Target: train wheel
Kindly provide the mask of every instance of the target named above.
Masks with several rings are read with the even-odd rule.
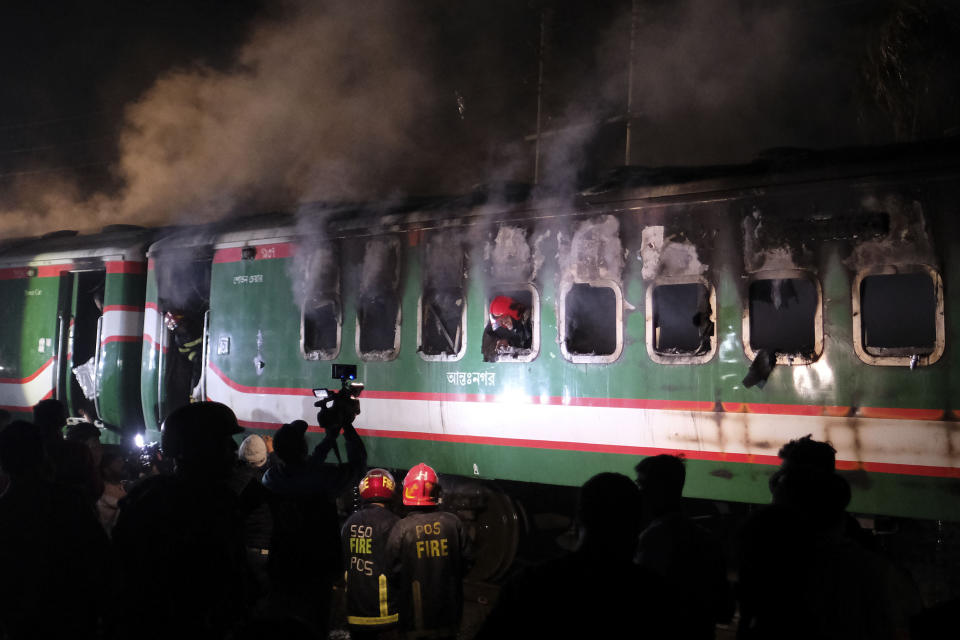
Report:
[[[495,488],[483,487],[485,508],[476,512],[476,519],[473,524],[475,536],[475,563],[467,577],[468,580],[483,582],[496,582],[507,574],[517,555],[522,527],[522,508],[507,495]]]

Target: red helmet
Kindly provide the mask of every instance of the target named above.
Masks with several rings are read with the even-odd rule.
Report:
[[[360,497],[365,501],[388,500],[392,498],[394,494],[396,486],[394,478],[386,469],[376,468],[367,472],[358,485]]]
[[[520,314],[513,306],[515,303],[513,299],[507,296],[500,295],[495,297],[491,302],[490,307],[490,312],[491,316],[498,317],[507,315],[516,320],[520,320]]]
[[[438,504],[439,484],[436,472],[428,465],[421,463],[414,467],[406,474],[403,484],[403,504],[410,506],[434,506]]]

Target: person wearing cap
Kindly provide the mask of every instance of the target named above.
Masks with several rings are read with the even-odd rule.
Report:
[[[341,530],[342,549],[345,569],[347,620],[352,638],[359,640],[381,638],[385,631],[395,628],[398,620],[398,605],[395,591],[389,588],[386,555],[387,542],[390,532],[399,519],[389,508],[395,499],[396,483],[388,470],[376,468],[369,471],[357,486],[363,506],[348,518]]]
[[[410,508],[410,513],[393,527],[388,540],[387,555],[392,581],[401,596],[401,624],[408,638],[455,638],[462,618],[463,604],[462,583],[470,553],[467,536],[459,518],[452,513],[439,510],[440,498],[440,485],[436,472],[426,464],[421,463],[410,469],[403,481],[402,503]]]
[[[532,344],[532,330],[530,318],[530,310],[521,303],[508,296],[500,295],[493,298],[489,310],[489,321],[484,331],[482,341],[482,353],[486,362],[495,362],[499,356],[520,350],[530,349]]]
[[[236,460],[236,444],[233,437],[243,431],[229,407],[215,402],[200,402],[182,406],[171,413],[162,426],[161,443],[164,456],[174,461],[174,473],[148,477],[136,484],[120,503],[120,512],[113,530],[113,540],[121,577],[118,594],[120,599],[117,637],[156,638],[184,637],[227,638],[243,626],[253,601],[244,545],[242,504],[229,483]]]
[[[266,594],[269,589],[268,566],[273,528],[273,495],[261,482],[267,467],[268,459],[268,449],[264,438],[256,434],[251,434],[241,442],[238,452],[238,459],[231,476],[231,486],[240,499],[244,522],[244,541],[249,566],[254,576],[261,595]]]

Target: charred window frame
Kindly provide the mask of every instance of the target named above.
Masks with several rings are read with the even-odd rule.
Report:
[[[425,232],[422,244],[422,288],[417,307],[417,350],[421,358],[427,361],[457,361],[464,357],[467,340],[467,309],[466,286],[468,257],[463,239],[463,229],[451,227]]]
[[[427,289],[418,299],[417,339],[421,358],[427,361],[458,361],[464,356],[466,349],[467,320],[466,297],[463,289],[446,288],[442,289]],[[459,308],[459,313],[450,311],[455,308]],[[457,320],[456,326],[451,320]]]
[[[623,296],[620,286],[612,280],[600,280],[588,282],[566,282],[561,290],[558,326],[561,352],[564,358],[575,363],[611,363],[619,358],[623,349]],[[595,315],[598,309],[609,317]]]
[[[309,264],[311,285],[308,289],[301,311],[300,326],[300,350],[305,360],[333,360],[339,355],[341,344],[342,322],[342,309],[340,297],[340,287],[339,258],[337,253],[331,249],[332,255],[328,261],[321,260],[318,252],[311,257]],[[324,274],[318,272],[325,268]]]
[[[390,236],[373,240],[365,249],[363,270],[360,294],[357,303],[357,310],[355,340],[355,348],[359,358],[364,361],[391,361],[397,358],[400,350],[402,317],[402,298],[399,287],[400,277],[401,245],[398,237]],[[383,248],[383,267],[368,275],[366,261],[374,243],[380,243],[379,248]]]
[[[823,309],[821,284],[811,273],[801,270],[788,269],[756,272],[749,281],[746,304],[742,319],[743,344],[746,355],[752,361],[760,349],[777,351],[776,363],[782,365],[804,365],[814,363],[823,352],[823,328],[822,321]],[[783,349],[784,342],[795,342],[786,346],[804,345],[802,347]],[[789,337],[772,336],[772,332],[789,333]],[[808,323],[807,327],[799,327],[806,335],[791,330]],[[765,300],[768,287],[773,300]]]
[[[492,286],[485,301],[484,310],[484,332],[490,322],[489,311],[491,302],[496,296],[503,295],[510,297],[527,306],[530,310],[531,342],[530,348],[525,350],[515,350],[512,354],[497,355],[492,362],[517,362],[521,363],[530,362],[537,358],[540,348],[540,295],[536,287],[530,283],[516,283],[514,284],[500,284]]]
[[[862,270],[856,274],[852,287],[853,345],[857,356],[867,364],[883,366],[928,366],[939,360],[945,349],[944,305],[942,280],[938,271],[928,265],[883,265]],[[907,344],[920,341],[924,344]]]
[[[712,360],[717,350],[716,311],[716,289],[705,279],[697,277],[660,278],[646,289],[646,344],[648,354],[653,361],[660,364],[675,365],[702,364]]]

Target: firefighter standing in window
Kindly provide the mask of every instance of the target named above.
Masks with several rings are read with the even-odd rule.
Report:
[[[386,470],[377,468],[370,471],[363,477],[358,487],[364,506],[348,518],[341,531],[341,537],[345,569],[347,620],[352,638],[360,640],[382,638],[395,628],[398,620],[398,607],[396,589],[389,589],[386,555],[389,534],[400,518],[389,509],[394,498],[396,485],[393,476]]]
[[[392,571],[392,582],[399,588],[402,600],[401,623],[409,639],[426,638],[455,638],[462,616],[463,600],[462,583],[469,555],[467,538],[459,518],[451,513],[438,510],[440,488],[435,470],[421,462],[408,472],[403,483],[403,504],[411,508],[411,513],[395,525],[389,537],[388,556]]]
[[[489,310],[490,320],[484,331],[482,342],[482,351],[485,362],[495,362],[498,356],[511,353],[516,350],[530,349],[532,342],[532,330],[530,316],[530,311],[526,306],[510,297],[499,295],[492,299]]]
[[[173,334],[175,344],[182,359],[189,363],[191,372],[190,385],[192,400],[198,400],[198,387],[201,377],[203,364],[202,359],[202,328],[198,322],[179,311],[167,311],[164,316],[164,324]]]

